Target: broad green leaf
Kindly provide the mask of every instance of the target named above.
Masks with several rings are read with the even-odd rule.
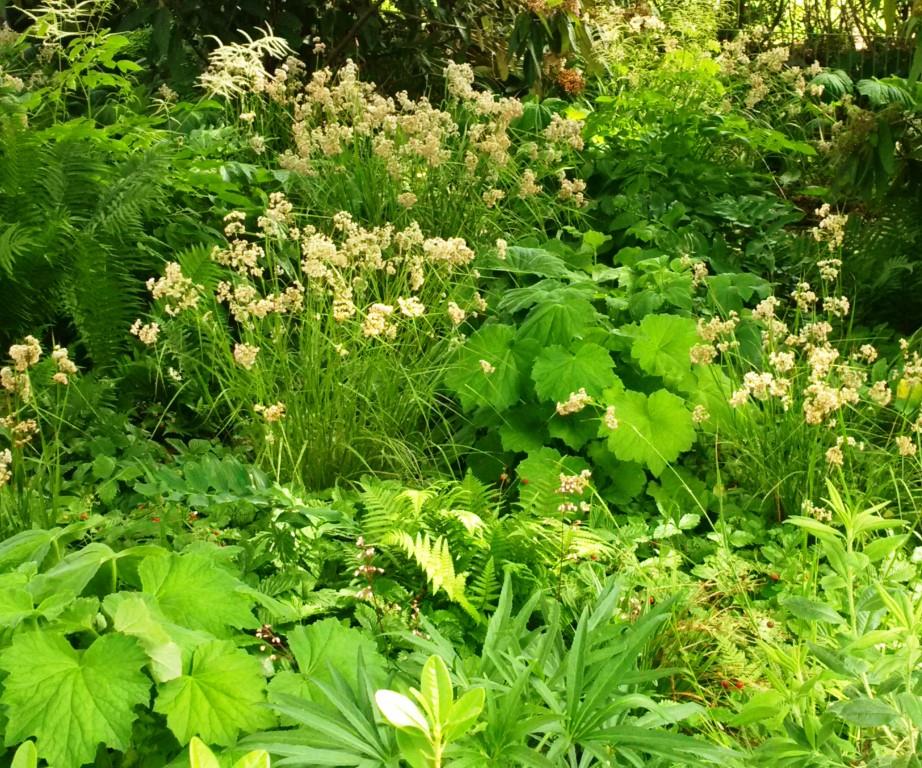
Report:
[[[0,668],[7,673],[2,700],[9,717],[5,738],[7,743],[16,743],[31,737],[36,737],[38,754],[55,768],[73,768],[93,761],[100,743],[114,749],[125,750],[129,745],[136,706],[149,703],[150,682],[141,670],[147,660],[133,638],[113,634],[98,638],[84,651],[74,650],[63,634],[47,632],[27,632],[16,636],[0,657]]]
[[[365,632],[345,625],[337,619],[327,618],[305,626],[296,627],[288,636],[288,643],[297,663],[299,672],[306,680],[332,682],[331,667],[337,671],[354,689],[357,684],[357,663],[360,653],[368,670],[373,674],[384,667],[384,661],[373,638]]]
[[[461,696],[452,706],[445,730],[445,737],[447,741],[453,741],[463,736],[479,717],[483,710],[485,703],[485,690],[481,688],[473,688]]]
[[[241,582],[217,564],[214,557],[207,550],[145,558],[139,568],[143,591],[154,596],[161,611],[167,619],[181,626],[203,630],[217,637],[228,637],[231,628],[254,628],[257,623],[251,611],[253,600]]]
[[[661,388],[648,397],[641,392],[625,391],[609,400],[608,404],[614,407],[619,424],[618,429],[610,430],[603,424],[600,430],[600,436],[607,436],[609,446],[616,456],[623,461],[632,461],[644,464],[657,476],[663,471],[668,463],[674,461],[694,444],[695,432],[691,416],[682,399]]]
[[[95,459],[92,464],[92,471],[93,477],[97,480],[104,480],[110,477],[116,468],[117,464],[114,458],[101,453]]]
[[[77,597],[81,594],[103,565],[121,557],[104,543],[94,542],[68,555],[60,562],[46,572],[35,577],[30,583],[28,588],[38,603],[55,594]]]
[[[562,416],[554,414],[547,426],[547,432],[551,437],[559,439],[568,447],[575,451],[580,451],[585,444],[597,436],[599,419],[597,413],[586,410],[579,413]]]
[[[905,545],[909,538],[909,534],[899,534],[879,538],[872,541],[864,546],[863,551],[864,555],[872,562],[876,562],[882,560]]]
[[[570,456],[563,456],[553,449],[545,447],[530,453],[516,468],[519,481],[519,503],[525,508],[548,512],[555,509],[560,504],[560,497],[557,493],[560,483],[559,478],[561,474],[575,475],[588,468],[588,464],[581,458]]]
[[[427,735],[417,730],[409,730],[399,729],[396,735],[396,739],[401,758],[407,762],[411,768],[431,768],[435,763],[432,745]]]
[[[488,268],[498,271],[544,277],[560,277],[566,275],[569,271],[565,262],[558,256],[542,248],[511,246],[506,249],[506,256],[504,260],[495,259],[489,262]]]
[[[539,412],[534,403],[530,402],[507,410],[502,417],[503,422],[498,431],[503,451],[528,452],[541,448],[547,442],[547,417]]]
[[[518,329],[517,340],[533,340],[541,348],[556,344],[566,345],[579,338],[595,323],[597,314],[591,302],[586,299],[577,298],[566,302],[548,302],[537,305],[528,315]]]
[[[421,701],[428,709],[435,723],[444,724],[453,704],[453,687],[448,668],[443,659],[437,655],[432,655],[427,660],[422,670],[420,695]]]
[[[170,629],[180,629],[169,624],[153,603],[152,597],[139,593],[121,593],[107,597],[104,606],[113,621],[114,627],[117,631],[136,637],[150,659],[152,675],[157,682],[166,682],[182,675],[183,663],[182,648],[174,634]],[[198,642],[204,641],[209,636],[199,633]],[[185,630],[186,640],[193,633]]]
[[[428,736],[430,732],[429,725],[424,714],[414,702],[407,697],[395,691],[383,689],[375,692],[375,701],[384,718],[394,727],[400,729],[417,729]]]
[[[14,755],[10,768],[37,768],[38,764],[38,754],[35,743],[30,740],[22,743],[16,751]]]
[[[207,745],[197,737],[193,737],[190,741],[189,748],[189,756],[190,768],[220,768],[220,763]]]
[[[233,768],[270,768],[271,763],[269,753],[264,750],[255,750],[241,757],[235,764]]]
[[[865,697],[861,697],[851,700],[837,703],[831,706],[830,710],[838,717],[849,724],[861,727],[871,727],[888,725],[900,715],[891,705],[879,699],[873,699]]]
[[[641,322],[631,350],[632,357],[637,360],[641,369],[647,373],[661,377],[669,383],[676,384],[682,381],[691,371],[689,351],[699,341],[695,323],[692,319],[675,315],[651,314],[644,317]]]
[[[515,329],[507,325],[494,324],[486,325],[474,332],[461,348],[455,363],[445,374],[445,382],[458,396],[463,406],[467,411],[479,407],[491,407],[500,411],[519,401],[522,376],[513,347]]]
[[[166,716],[168,726],[181,744],[187,744],[196,734],[207,742],[224,746],[232,746],[241,731],[254,731],[272,724],[273,719],[263,705],[265,684],[260,662],[228,641],[215,640],[203,644],[194,650],[189,668],[182,676],[158,686],[159,693],[154,710]]]
[[[825,603],[802,596],[788,596],[781,600],[781,605],[798,618],[809,621],[818,621],[835,624],[843,624],[846,620],[833,608]]]
[[[14,628],[23,620],[33,615],[34,611],[33,595],[26,589],[27,579],[24,574],[15,573],[0,575],[0,627]]]
[[[565,402],[570,395],[582,388],[592,397],[599,398],[605,389],[619,385],[620,381],[614,373],[612,360],[608,351],[599,345],[591,343],[584,343],[572,351],[562,346],[557,345],[546,348],[537,357],[531,375],[539,398],[553,402]]]

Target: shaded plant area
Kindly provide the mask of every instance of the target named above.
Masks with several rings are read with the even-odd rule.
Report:
[[[0,9],[0,764],[20,768],[268,768],[272,765],[390,768],[681,766],[913,768],[922,761],[922,336],[919,331],[922,86],[910,68],[864,72],[806,55],[820,30],[842,20],[823,7],[752,4],[732,9],[692,1],[628,7],[576,0],[210,4],[53,1]],[[863,31],[915,42],[912,10],[897,3],[878,10],[839,9]],[[726,35],[732,10],[745,28]]]

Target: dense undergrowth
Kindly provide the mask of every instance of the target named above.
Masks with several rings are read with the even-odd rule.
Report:
[[[922,764],[922,348],[918,336],[922,229],[922,84],[899,76],[859,79],[740,35],[720,45],[680,13],[578,11],[579,3],[531,3],[513,27],[508,61],[531,95],[496,94],[468,63],[442,58],[412,95],[375,85],[360,67],[315,39],[307,62],[267,28],[228,46],[210,40],[195,85],[182,56],[145,72],[152,47],[193,45],[157,37],[167,21],[95,3],[50,4],[17,17],[18,30],[0,26],[0,339],[10,358],[0,373],[0,701],[6,766],[105,766],[470,766],[914,766]],[[559,50],[567,29],[580,44]]]

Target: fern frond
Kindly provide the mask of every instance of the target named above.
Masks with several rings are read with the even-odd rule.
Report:
[[[494,556],[489,556],[486,560],[476,571],[468,590],[471,603],[482,613],[495,610],[502,586],[498,577]]]
[[[462,607],[473,617],[479,619],[479,615],[469,601],[466,592],[467,572],[456,573],[454,563],[446,539],[440,536],[433,540],[428,533],[418,533],[415,539],[405,532],[399,532],[387,537],[385,543],[399,547],[406,555],[412,559],[425,574],[433,592],[443,591],[449,599]]]

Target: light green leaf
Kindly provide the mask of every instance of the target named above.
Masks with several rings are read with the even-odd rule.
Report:
[[[445,738],[448,742],[456,740],[465,734],[478,718],[482,712],[485,704],[485,690],[481,688],[473,688],[460,697],[452,706],[445,730]]]
[[[234,764],[234,768],[270,768],[270,754],[264,750],[254,750],[243,757]]]
[[[789,612],[798,618],[809,621],[818,621],[835,624],[842,624],[846,621],[836,610],[827,604],[810,598],[799,596],[788,596],[780,601],[782,606],[786,608]]]
[[[560,474],[576,475],[589,466],[583,459],[571,456],[563,456],[555,450],[546,447],[530,453],[527,458],[520,462],[516,469],[520,485],[519,490],[519,503],[525,508],[548,512],[556,508],[560,502],[560,497],[557,493],[560,483],[559,478]]]
[[[689,351],[698,341],[696,325],[692,319],[675,315],[650,314],[643,318],[631,349],[631,356],[637,360],[641,369],[647,373],[661,377],[669,383],[676,384],[682,381],[691,371]]]
[[[35,744],[31,740],[22,743],[19,747],[14,755],[10,768],[37,768],[38,764],[38,754]]]
[[[609,352],[597,344],[584,343],[572,351],[562,346],[557,345],[544,349],[537,357],[531,375],[539,398],[553,402],[565,402],[570,395],[583,387],[590,396],[598,398],[606,388],[620,386],[620,381],[614,373],[612,360]]]
[[[108,597],[105,602],[105,607],[113,621],[114,627],[117,631],[137,638],[150,659],[152,675],[157,682],[164,682],[181,676],[183,667],[182,649],[169,630],[169,624],[156,607],[149,596],[137,593],[120,593]],[[208,636],[200,636],[200,642]]]
[[[190,768],[220,768],[220,763],[208,746],[197,737],[193,737],[190,742],[189,747],[189,756]]]
[[[891,705],[879,699],[871,699],[864,696],[844,702],[839,702],[831,706],[830,710],[838,717],[849,724],[861,727],[872,727],[888,725],[900,715]]]
[[[28,586],[38,604],[52,595],[76,597],[81,594],[102,566],[121,557],[107,545],[99,542],[94,542],[70,554],[46,572],[35,577]]]
[[[202,644],[194,651],[188,671],[178,678],[158,686],[159,693],[154,710],[166,716],[168,726],[181,744],[187,744],[196,734],[209,743],[228,747],[235,742],[240,731],[254,731],[272,724],[273,719],[263,706],[265,683],[260,663],[257,659],[238,649],[229,641],[215,640]]]
[[[791,516],[784,521],[785,523],[797,526],[806,530],[813,535],[820,539],[833,541],[839,538],[843,538],[842,534],[834,528],[811,518],[800,516]]]
[[[25,587],[27,580],[25,575],[16,573],[0,575],[0,627],[14,628],[23,620],[33,615],[34,607],[32,595]]]
[[[430,732],[429,724],[424,714],[414,702],[407,697],[395,691],[383,689],[375,692],[375,701],[384,718],[394,727],[400,729],[417,729],[428,736]]]
[[[610,430],[603,424],[600,430],[600,436],[607,435],[609,447],[621,461],[633,461],[644,464],[657,476],[663,471],[668,463],[674,461],[694,444],[695,432],[693,422],[683,400],[662,388],[648,397],[641,392],[625,391],[608,401],[615,409],[615,415],[619,422],[618,429]]]
[[[161,611],[167,619],[181,626],[203,630],[217,637],[228,637],[232,628],[254,628],[258,625],[251,611],[254,600],[240,581],[218,565],[208,550],[148,557],[140,564],[139,572],[144,592],[154,596]]]
[[[493,324],[486,325],[474,332],[459,351],[457,362],[445,373],[445,382],[458,396],[465,410],[488,406],[500,411],[519,401],[522,377],[513,347],[515,329],[507,325]]]
[[[401,758],[407,762],[413,768],[431,768],[435,763],[432,745],[427,735],[415,729],[411,730],[399,729],[396,735],[397,744]]]
[[[591,302],[582,298],[575,298],[565,302],[551,301],[537,305],[524,320],[518,330],[516,339],[534,341],[540,349],[555,344],[566,345],[579,338],[595,323],[597,314]]]
[[[372,637],[358,629],[346,626],[337,619],[327,618],[305,626],[296,627],[288,636],[288,643],[297,663],[300,674],[310,681],[332,682],[330,667],[336,670],[354,689],[357,684],[357,664],[360,653],[368,671],[374,673],[383,668],[385,663]]]
[[[0,657],[0,668],[7,672],[2,700],[9,717],[6,734],[6,743],[15,743],[34,736],[37,740],[38,754],[55,768],[73,768],[93,761],[99,743],[122,751],[129,745],[136,706],[149,702],[150,683],[141,670],[147,660],[134,639],[119,635],[108,635],[98,638],[84,651],[74,650],[63,634],[48,632],[30,632],[15,636],[11,645]]]
[[[421,702],[427,706],[434,722],[439,723],[445,723],[453,703],[453,687],[448,668],[443,659],[437,655],[432,655],[427,660],[423,668],[421,676]]]

